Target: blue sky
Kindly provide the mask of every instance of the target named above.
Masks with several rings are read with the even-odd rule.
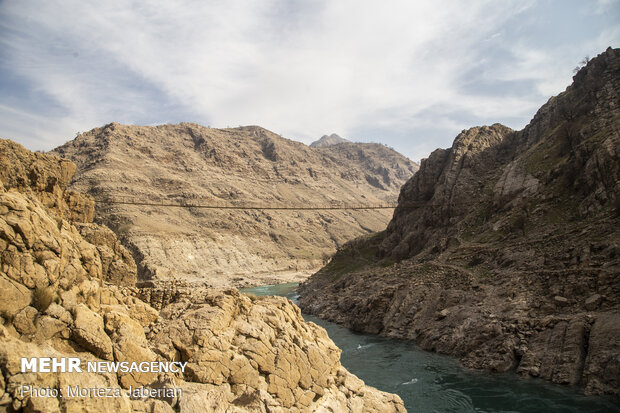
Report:
[[[149,2],[120,0],[66,0],[58,2],[0,0],[0,137],[16,140],[31,150],[49,150],[90,129],[111,122],[146,125],[187,121],[218,127],[256,124],[304,144],[334,132],[355,141],[373,141],[388,144],[417,162],[438,147],[448,147],[462,128],[499,122],[518,130],[527,124],[539,107],[570,84],[574,68],[585,55],[594,56],[609,46],[617,47],[620,39],[620,0],[495,1],[491,0],[453,1],[277,0],[243,1],[154,0]]]

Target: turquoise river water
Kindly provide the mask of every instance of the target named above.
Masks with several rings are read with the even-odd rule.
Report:
[[[408,412],[454,412],[518,412],[523,413],[586,412],[591,413],[620,412],[620,403],[619,399],[583,395],[579,389],[557,385],[538,379],[524,379],[511,372],[499,374],[470,370],[462,367],[456,359],[424,351],[409,342],[356,333],[339,325],[304,314],[304,318],[325,328],[333,341],[342,350],[341,361],[342,365],[373,387],[397,394],[403,399]],[[275,295],[284,296],[296,302],[297,296],[296,292],[297,282],[249,288],[241,290],[258,295]]]

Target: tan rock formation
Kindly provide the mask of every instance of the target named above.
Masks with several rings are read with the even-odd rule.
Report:
[[[198,299],[181,301],[170,305],[160,313],[165,321],[149,333],[152,348],[161,356],[171,360],[187,362],[186,380],[210,385],[211,393],[204,401],[207,411],[216,411],[221,403],[260,412],[269,404],[271,411],[319,411],[331,407],[335,411],[403,411],[398,397],[371,389],[341,366],[339,362],[340,352],[320,326],[304,322],[299,309],[286,299],[279,297],[251,298],[240,294],[235,290],[205,290]],[[214,398],[215,388],[221,394]]]
[[[5,189],[15,188],[21,191],[33,192],[44,205],[60,217],[67,218],[74,222],[92,222],[94,214],[94,201],[86,194],[66,190],[76,170],[75,164],[70,161],[27,151],[20,145],[8,140],[0,140],[0,147],[2,151],[0,158],[0,180]]]
[[[6,211],[5,219],[8,224],[14,223],[14,228],[6,228],[6,235],[11,241],[16,234],[26,243],[26,247],[32,250],[31,256],[37,266],[32,266],[35,270],[42,266],[56,278],[61,268],[58,267],[63,246],[62,242],[54,244],[58,231],[69,230],[74,232],[76,227],[88,242],[97,246],[97,253],[86,252],[85,260],[90,263],[99,260],[103,262],[103,271],[100,278],[116,284],[127,285],[135,285],[137,270],[130,253],[122,246],[113,232],[108,228],[92,223],[94,212],[94,200],[89,196],[66,189],[76,169],[73,163],[56,157],[28,151],[19,145],[8,140],[0,140],[0,180],[5,191],[17,191],[35,196],[42,204],[43,210],[35,210],[34,206],[28,204],[28,200],[18,197],[11,200],[10,192],[4,198],[5,205],[0,207],[0,212]],[[52,251],[45,251],[39,246],[29,244],[28,237],[32,237],[33,226],[38,226],[47,231],[42,244]],[[62,218],[75,224],[75,228],[60,228]],[[51,212],[52,219],[40,220]],[[3,260],[8,259],[12,253],[7,253]]]
[[[90,243],[96,245],[102,262],[103,276],[105,281],[118,285],[133,286],[136,282],[137,268],[130,252],[123,246],[114,233],[108,228],[104,226],[91,223],[76,223],[74,224],[84,239]]]

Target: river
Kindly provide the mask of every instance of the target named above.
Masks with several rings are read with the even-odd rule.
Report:
[[[465,369],[456,359],[421,350],[412,343],[354,332],[339,325],[304,314],[304,318],[325,328],[333,341],[342,351],[341,364],[366,383],[381,390],[398,394],[403,400],[408,412],[448,412],[452,413],[479,412],[525,413],[586,412],[591,413],[620,412],[620,404],[613,398],[583,395],[579,389],[558,385],[537,379],[523,379],[512,373],[491,373]],[[275,295],[284,296],[296,302],[297,296],[296,292],[297,282],[248,288],[240,291],[258,295]]]

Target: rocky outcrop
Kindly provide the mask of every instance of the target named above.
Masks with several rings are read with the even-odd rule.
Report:
[[[347,143],[323,148],[314,148],[289,140],[256,126],[225,129],[206,128],[195,124],[185,124],[150,127],[110,124],[83,134],[52,152],[72,160],[78,165],[71,187],[97,198],[97,221],[113,229],[133,255],[141,281],[183,281],[204,286],[255,285],[303,279],[311,271],[321,266],[339,245],[359,235],[381,229],[389,220],[392,210],[249,210],[164,207],[115,203],[109,201],[256,207],[331,207],[343,204],[378,204],[396,200],[399,188],[417,170],[417,165],[384,145]]]
[[[500,124],[490,126],[477,127],[461,132],[455,140],[452,148],[445,150],[438,149],[422,162],[419,172],[402,187],[399,199],[399,207],[388,227],[381,249],[398,260],[417,254],[425,248],[440,246],[447,237],[446,231],[437,232],[436,228],[448,229],[453,228],[456,234],[456,224],[471,211],[473,202],[489,182],[490,176],[500,164],[493,150],[512,130]],[[419,208],[427,204],[429,208]]]
[[[145,290],[126,285],[129,278],[121,273],[134,271],[135,265],[108,229],[91,223],[72,222],[71,204],[67,203],[60,186],[55,194],[57,203],[48,209],[37,190],[11,184],[0,189],[0,409],[6,411],[53,412],[81,411],[156,412],[290,412],[335,411],[404,412],[403,402],[398,397],[367,386],[339,365],[340,352],[321,327],[304,321],[298,308],[288,300],[275,298],[256,298],[242,295],[236,290],[192,289],[191,295],[170,297],[160,312],[138,298]],[[185,371],[162,373],[138,371],[100,373],[88,372],[22,372],[21,359],[34,357],[77,358],[83,361],[137,362],[187,362]],[[158,392],[158,397],[148,398],[129,391],[138,388]],[[37,163],[54,164],[57,158],[37,154]],[[58,181],[60,169],[47,176]],[[44,390],[46,398],[34,393],[31,389]],[[23,148],[12,144],[11,150],[25,152]],[[96,397],[100,390],[110,397]],[[87,393],[73,394],[79,388]]]
[[[94,202],[90,196],[73,191],[66,190],[76,170],[75,164],[70,161],[27,151],[20,145],[9,140],[1,139],[0,146],[2,153],[0,160],[0,181],[5,189],[15,188],[20,191],[32,192],[43,204],[47,208],[51,210],[59,217],[69,219],[74,222],[92,222],[94,214]]]
[[[336,411],[404,411],[398,397],[371,389],[341,366],[339,361],[340,351],[331,341],[323,329],[312,323],[304,322],[299,309],[286,299],[278,297],[265,297],[255,298],[241,295],[235,290],[204,290],[198,299],[182,300],[163,309],[160,314],[165,321],[157,326],[149,335],[152,348],[165,359],[187,362],[186,380],[203,384],[193,389],[203,389],[202,396],[194,396],[182,403],[193,403],[199,398],[208,412],[229,405],[252,411],[316,411],[322,409]]]
[[[83,260],[91,267],[101,260],[103,266],[101,274],[90,275],[115,284],[135,285],[137,273],[135,263],[128,250],[122,246],[114,233],[108,228],[92,223],[94,212],[94,202],[92,197],[67,189],[76,169],[73,163],[56,157],[28,151],[18,144],[8,140],[0,140],[0,181],[6,193],[4,206],[0,212],[4,214],[7,224],[0,242],[17,242],[24,247],[18,252],[27,254],[26,260],[32,262],[18,271],[37,271],[41,273],[43,269],[55,272],[55,278],[63,270],[65,261],[72,260],[76,262],[73,267],[80,267],[78,260]],[[96,251],[69,252],[80,248],[67,246],[62,243],[54,245],[53,239],[70,240],[76,230],[91,244],[96,245]],[[39,236],[38,231],[43,231],[47,234],[43,245],[34,244],[32,240]],[[17,259],[14,251],[3,253],[2,262]],[[43,247],[52,248],[53,254],[41,252]],[[75,226],[63,226],[63,219]],[[28,196],[19,196],[17,192]],[[88,256],[81,257],[82,252]]]
[[[571,86],[542,107],[523,131],[513,131],[501,125],[473,128],[458,134],[451,149],[438,149],[421,162],[420,170],[403,186],[394,216],[384,233],[350,242],[337,253],[332,262],[301,287],[300,308],[358,330],[413,340],[425,349],[458,356],[466,366],[497,371],[515,370],[522,375],[543,378],[558,383],[583,386],[589,394],[618,394],[620,337],[612,321],[620,314],[620,169],[619,100],[620,50],[610,48],[577,73]]]
[[[92,244],[96,245],[102,264],[103,277],[105,281],[115,285],[119,285],[132,286],[136,284],[137,278],[137,268],[130,252],[123,246],[114,233],[108,228],[104,226],[91,223],[74,223],[75,226],[86,241]]]

